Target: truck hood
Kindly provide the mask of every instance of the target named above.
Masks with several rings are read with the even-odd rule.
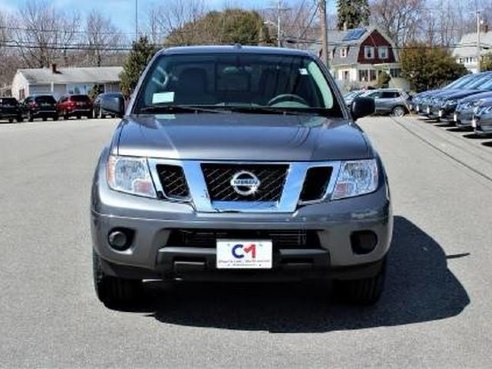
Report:
[[[120,124],[113,139],[112,152],[119,155],[186,160],[234,160],[257,161],[285,161],[340,160],[372,158],[374,155],[361,129],[356,125],[341,119],[312,116],[230,113],[207,113],[187,114],[141,115],[127,116]]]

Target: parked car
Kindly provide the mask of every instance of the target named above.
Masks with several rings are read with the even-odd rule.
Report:
[[[350,106],[356,97],[360,96],[368,91],[366,90],[356,90],[348,93],[343,96],[345,103],[349,108]]]
[[[438,100],[437,98],[431,108],[431,114],[436,117],[441,121],[454,122],[454,113],[460,100],[472,96],[477,96],[484,93],[488,93],[492,92],[492,72],[484,72],[479,74],[480,77],[476,80],[476,82],[468,86],[464,89],[460,91],[449,91],[449,92],[440,94]]]
[[[141,290],[143,279],[246,281],[333,279],[336,289],[352,302],[368,304],[376,302],[383,290],[386,258],[390,245],[393,224],[389,189],[382,161],[367,137],[353,121],[374,112],[374,99],[357,97],[348,110],[331,75],[318,58],[302,50],[234,45],[168,48],[157,53],[141,77],[126,114],[98,161],[91,193],[91,227],[93,246],[94,282],[98,298],[110,307],[134,300]],[[103,100],[102,109],[122,116],[123,109]]]
[[[368,91],[361,96],[373,98],[375,102],[376,114],[390,114],[396,116],[403,116],[409,112],[408,103],[409,95],[405,92],[399,89],[385,88],[383,89],[379,89]]]
[[[457,127],[465,128],[471,127],[471,124],[475,109],[475,108],[479,106],[483,99],[492,98],[492,77],[489,81],[481,87],[481,92],[473,94],[464,98],[458,100],[457,106],[453,116],[453,121]]]
[[[476,135],[483,136],[488,136],[492,135],[492,98],[488,98],[486,99],[482,99],[480,103],[476,108],[472,121],[472,126]]]
[[[93,110],[94,118],[102,119],[108,116],[121,118],[123,116],[113,112],[116,111],[124,111],[125,105],[125,100],[122,93],[102,93],[97,96],[93,103]],[[113,107],[112,112],[104,109],[101,105],[109,105]]]
[[[18,123],[23,121],[22,112],[18,102],[16,98],[10,97],[0,97],[0,119],[5,119],[12,123],[15,119]]]
[[[26,116],[28,121],[31,122],[36,118],[40,118],[45,122],[48,118],[52,118],[54,120],[58,120],[58,114],[56,106],[56,102],[55,98],[51,95],[32,95],[34,96],[29,96],[22,102],[21,108],[23,116]]]
[[[444,92],[445,93],[449,91],[454,90],[459,91],[460,89],[464,89],[468,85],[474,82],[474,81],[478,76],[475,74],[468,74],[458,79],[441,89],[438,89],[426,91],[420,93],[414,97],[414,102],[415,110],[419,115],[424,116],[429,116],[431,112],[430,104],[432,103],[432,99],[439,94]]]
[[[71,117],[75,117],[79,119],[83,116],[88,118],[92,118],[93,114],[92,109],[92,103],[88,95],[74,94],[70,95],[66,95],[61,97],[58,102],[57,105],[58,114],[65,119],[69,119]]]

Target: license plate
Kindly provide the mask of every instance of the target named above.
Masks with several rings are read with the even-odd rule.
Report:
[[[444,116],[443,115],[443,111],[441,110],[439,110],[438,115],[440,117]]]
[[[216,263],[217,269],[272,269],[272,240],[217,240],[216,255]]]
[[[416,107],[416,112],[419,112],[420,110],[420,108],[418,104]]]
[[[426,112],[427,110],[427,114],[430,114],[431,112],[430,106],[429,108],[428,106]]]
[[[45,107],[50,106],[48,107],[54,106],[50,103],[41,103],[41,106]]]
[[[475,128],[477,127],[477,121],[474,117],[471,122],[472,127]]]
[[[458,121],[458,117],[456,113],[455,113],[453,117],[454,122],[457,122]]]

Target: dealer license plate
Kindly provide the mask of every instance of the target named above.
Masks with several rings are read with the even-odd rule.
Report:
[[[430,106],[429,108],[428,106],[426,110],[428,115],[429,113],[430,115],[431,111]]]
[[[455,113],[453,117],[454,122],[457,122],[458,121],[458,117],[456,113]]]
[[[473,128],[476,128],[477,126],[477,122],[475,118],[473,118],[471,124]]]
[[[272,269],[272,240],[235,240],[221,239],[218,240],[216,249],[217,269]]]
[[[441,110],[439,110],[438,115],[440,117],[444,116],[443,115],[443,111]]]

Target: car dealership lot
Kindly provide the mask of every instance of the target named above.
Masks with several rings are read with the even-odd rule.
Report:
[[[117,119],[0,124],[0,228],[1,234],[0,283],[2,294],[0,301],[0,365],[6,367],[163,367],[233,367],[489,367],[492,323],[491,303],[492,259],[492,139],[473,139],[470,132],[457,132],[452,128],[410,117],[398,118],[377,117],[362,120],[361,124],[373,141],[385,161],[394,200],[395,228],[386,291],[377,307],[358,308],[327,301],[330,297],[302,285],[238,285],[216,284],[171,286],[154,283],[147,288],[152,301],[125,311],[113,311],[98,302],[93,291],[89,223],[89,196],[92,173],[102,145],[108,142]]]

